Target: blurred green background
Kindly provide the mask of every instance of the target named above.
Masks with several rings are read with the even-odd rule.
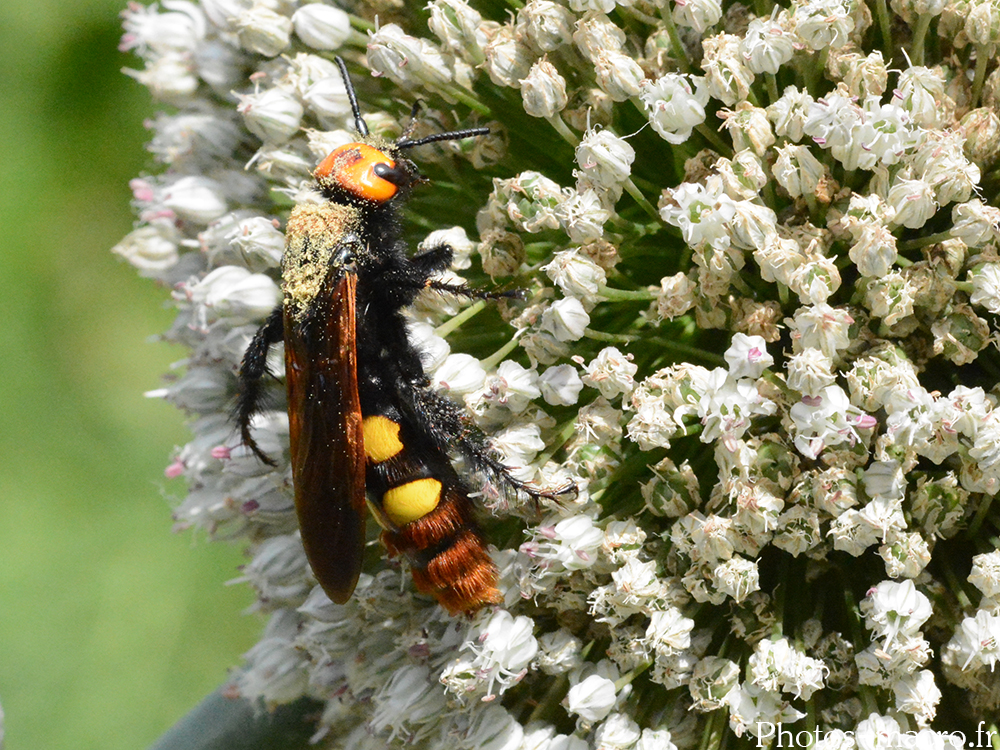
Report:
[[[173,447],[187,440],[182,415],[165,403],[142,397],[184,352],[148,339],[168,327],[173,314],[163,305],[168,292],[141,278],[108,251],[131,227],[129,179],[155,167],[142,145],[148,136],[141,122],[156,110],[146,91],[119,71],[138,62],[117,51],[124,0],[4,0],[0,6],[0,217],[0,305],[3,312],[0,396],[4,425],[0,433],[0,701],[4,707],[7,750],[143,749],[224,679],[258,634],[263,623],[240,612],[253,601],[247,587],[223,585],[237,574],[241,551],[188,533],[172,534],[170,512],[185,487],[162,477]]]

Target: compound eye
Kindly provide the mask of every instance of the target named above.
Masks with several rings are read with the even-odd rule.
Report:
[[[393,197],[398,191],[398,186],[390,179],[382,178],[382,174],[395,175],[398,170],[395,162],[383,152],[366,144],[354,143],[342,146],[331,152],[314,171],[314,175],[322,187],[327,188],[338,186],[355,197],[378,203],[384,203]]]
[[[414,182],[414,177],[412,173],[404,167],[402,163],[391,164],[379,163],[374,166],[374,172],[380,178],[400,187],[406,187]]]

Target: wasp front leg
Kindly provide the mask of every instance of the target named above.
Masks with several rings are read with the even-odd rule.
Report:
[[[243,357],[238,376],[238,393],[232,417],[239,429],[241,440],[263,463],[274,467],[275,462],[262,451],[252,436],[250,428],[252,420],[262,409],[265,398],[263,378],[271,374],[267,364],[267,357],[271,346],[284,339],[283,305],[279,304],[255,333]]]

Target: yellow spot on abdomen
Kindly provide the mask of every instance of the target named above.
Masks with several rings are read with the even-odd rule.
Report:
[[[421,478],[391,489],[386,492],[382,500],[382,507],[387,517],[398,527],[402,526],[423,517],[437,506],[440,500],[442,484],[434,478]]]
[[[403,450],[403,445],[399,438],[400,425],[381,415],[364,418],[363,425],[364,447],[366,457],[374,463],[379,463],[395,456]]]

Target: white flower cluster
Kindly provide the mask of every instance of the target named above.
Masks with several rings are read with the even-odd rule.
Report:
[[[671,750],[726,743],[721,710],[733,735],[758,737],[770,725],[819,728],[821,750],[883,747],[890,736],[909,749],[952,746],[929,726],[958,730],[1000,713],[1000,553],[996,548],[1000,460],[996,315],[1000,315],[1000,209],[989,204],[1000,159],[1000,81],[993,69],[1000,25],[991,4],[891,0],[891,10],[853,0],[799,0],[772,9],[717,1],[429,0],[426,33],[405,3],[371,0],[333,5],[331,0],[164,0],[126,10],[124,46],[145,62],[133,75],[173,110],[153,118],[151,150],[166,170],[132,182],[139,225],[114,251],[170,290],[179,317],[165,337],[189,348],[181,374],[155,393],[190,413],[193,437],[166,471],[190,486],[175,518],[221,538],[246,538],[252,558],[242,572],[271,621],[237,683],[241,694],[277,705],[307,694],[326,702],[318,730],[330,747],[487,748],[491,750]],[[275,406],[252,425],[257,442],[278,466],[265,466],[237,441],[229,415],[238,365],[255,328],[280,299],[281,228],[289,203],[312,200],[310,170],[333,148],[354,140],[350,107],[333,52],[387,80],[355,81],[371,132],[399,137],[400,98],[425,100],[417,135],[488,123],[490,136],[421,148],[412,158],[440,179],[410,205],[420,223],[436,229],[420,245],[455,247],[454,269],[485,287],[494,278],[526,291],[526,301],[500,303],[501,324],[468,325],[482,306],[427,292],[407,314],[431,384],[464,405],[516,478],[549,487],[573,480],[581,491],[560,503],[511,503],[487,483],[479,500],[505,519],[495,537],[504,607],[461,622],[413,593],[408,575],[392,562],[370,569],[347,605],[335,606],[315,587],[295,530],[281,382],[272,383]]]

